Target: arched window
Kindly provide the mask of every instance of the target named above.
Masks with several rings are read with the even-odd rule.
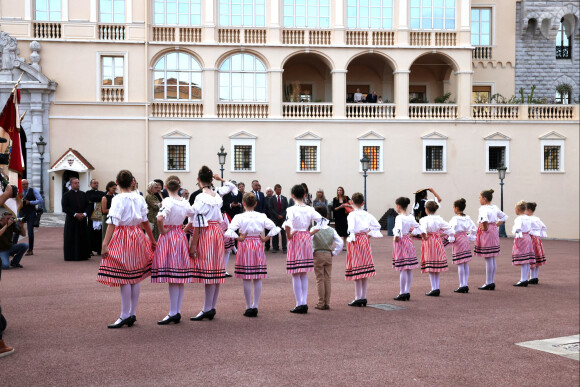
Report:
[[[201,26],[201,0],[154,0],[154,25],[172,25],[195,26]]]
[[[556,59],[571,59],[571,39],[567,36],[566,31],[564,23],[564,18],[562,18],[559,27],[556,39]]]
[[[219,101],[267,102],[267,73],[264,65],[256,56],[246,53],[239,53],[228,57],[222,64],[219,69],[219,79],[218,83],[219,91]]]
[[[186,53],[169,53],[158,60],[154,67],[154,99],[179,100],[198,100],[202,98],[201,88],[202,70],[198,61],[192,56]]]

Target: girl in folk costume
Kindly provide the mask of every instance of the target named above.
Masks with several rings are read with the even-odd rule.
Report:
[[[193,282],[205,284],[205,292],[204,305],[201,312],[196,316],[191,318],[192,321],[199,321],[206,318],[213,320],[218,297],[220,284],[225,282],[224,245],[224,235],[219,225],[223,218],[220,210],[223,202],[220,195],[212,189],[212,180],[224,182],[224,190],[232,190],[236,187],[215,174],[206,166],[202,166],[198,174],[198,186],[203,190],[195,199],[193,206],[195,213],[194,218],[190,217],[190,221],[187,228],[194,226],[194,230],[191,240],[190,253],[194,278]]]
[[[184,283],[189,283],[193,281],[193,273],[190,262],[188,241],[182,227],[184,219],[195,215],[187,200],[181,198],[178,194],[180,186],[180,181],[178,177],[173,175],[166,178],[165,185],[170,197],[163,199],[157,218],[158,227],[160,234],[152,265],[152,283],[169,283],[170,306],[168,315],[157,324],[166,325],[172,322],[178,324],[181,318],[181,308],[184,291]]]
[[[532,223],[532,228],[530,232],[536,262],[531,265],[529,284],[539,284],[538,276],[540,267],[546,263],[546,260],[542,243],[540,237],[547,237],[547,226],[536,216],[534,214],[537,204],[533,202],[526,202],[526,210],[525,214],[529,216]]]
[[[421,261],[421,269],[422,273],[429,273],[431,285],[431,291],[425,294],[429,296],[439,297],[440,293],[439,283],[440,273],[448,270],[448,266],[444,247],[442,241],[441,234],[443,233],[450,237],[454,235],[454,232],[448,223],[444,221],[441,217],[435,214],[439,206],[435,201],[430,201],[425,204],[427,216],[422,218],[420,222],[421,229],[425,235],[422,242]]]
[[[532,230],[532,222],[529,216],[525,215],[526,207],[525,201],[521,201],[516,203],[515,210],[516,215],[518,215],[514,220],[514,225],[512,229],[512,234],[514,235],[514,239],[512,253],[512,265],[519,265],[521,270],[521,276],[520,281],[513,285],[517,287],[528,287],[528,278],[530,270],[530,265],[536,263],[536,260],[530,235],[530,231]]]
[[[264,250],[264,243],[272,237],[278,235],[280,228],[275,225],[265,214],[253,211],[258,201],[253,193],[246,193],[243,197],[243,204],[245,212],[234,216],[225,234],[226,237],[239,240],[238,249],[235,260],[235,277],[243,280],[244,295],[246,303],[246,309],[243,316],[250,317],[257,317],[258,313],[258,306],[261,294],[262,286],[262,279],[267,278],[267,273],[266,258]],[[261,235],[265,229],[271,230],[266,237]],[[239,230],[240,235],[236,234],[235,230]],[[253,300],[252,297],[252,287],[254,292]]]
[[[393,268],[400,272],[400,290],[399,295],[393,300],[406,301],[410,300],[410,289],[412,281],[412,270],[419,267],[415,248],[408,234],[417,235],[422,235],[419,223],[417,223],[413,215],[407,214],[407,209],[410,203],[410,199],[405,197],[399,197],[396,201],[396,210],[399,215],[395,219],[395,224],[393,230],[394,239],[393,242]]]
[[[474,253],[477,256],[485,258],[486,268],[486,281],[484,285],[477,288],[481,290],[495,290],[495,285],[494,281],[497,267],[496,258],[500,252],[499,234],[498,227],[506,221],[508,216],[504,213],[496,206],[491,203],[493,197],[494,189],[480,192],[479,199],[481,206],[479,210],[478,223],[478,228],[476,237]]]
[[[375,277],[375,270],[369,238],[370,237],[381,238],[380,225],[374,216],[362,209],[364,202],[364,196],[360,193],[355,193],[352,197],[354,211],[349,214],[347,218],[349,236],[347,239],[348,244],[347,249],[347,254],[345,266],[345,276],[346,280],[355,281],[355,299],[347,305],[360,307],[366,306],[367,302],[366,296],[368,285],[368,277]]]
[[[143,197],[132,192],[131,187],[133,176],[129,170],[121,170],[117,176],[117,184],[120,188],[121,193],[113,198],[107,221],[108,226],[102,247],[102,258],[97,277],[97,281],[108,286],[120,286],[122,306],[120,318],[114,323],[109,325],[108,328],[119,328],[125,325],[132,326],[136,320],[136,311],[140,290],[140,282],[151,274],[152,249],[155,249],[156,244],[147,217],[147,205]],[[141,228],[145,229],[146,237]]]
[[[288,241],[286,274],[292,274],[293,288],[296,300],[296,307],[289,312],[293,313],[304,314],[308,311],[307,301],[308,283],[307,273],[314,271],[314,266],[311,236],[315,234],[318,230],[308,231],[313,221],[319,222],[322,218],[311,206],[306,205],[303,201],[305,193],[305,188],[301,185],[294,185],[291,190],[291,196],[295,204],[287,209],[287,217],[284,226]]]
[[[452,263],[458,265],[459,287],[453,291],[459,293],[468,293],[469,289],[468,285],[469,269],[469,263],[472,259],[472,255],[470,241],[475,241],[477,228],[469,216],[464,214],[466,206],[466,200],[462,198],[454,202],[454,211],[456,215],[451,220],[449,224],[454,232],[454,237],[449,237],[449,240],[452,244]]]

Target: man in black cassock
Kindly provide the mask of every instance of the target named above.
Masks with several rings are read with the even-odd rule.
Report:
[[[87,231],[87,214],[89,203],[86,194],[80,190],[80,182],[76,177],[71,180],[71,188],[63,197],[61,202],[63,211],[66,213],[66,217],[64,231],[64,261],[74,261],[85,260],[90,257],[90,249]]]
[[[95,203],[100,207],[102,197],[105,195],[105,192],[98,190],[99,186],[99,183],[97,179],[92,179],[90,183],[91,189],[86,192],[86,196],[89,203],[89,207],[87,210],[88,228],[88,236],[91,255],[93,251],[99,255],[101,254],[102,238],[102,221],[99,215],[99,222],[93,222],[92,215],[95,209]],[[94,229],[96,225],[99,229]]]

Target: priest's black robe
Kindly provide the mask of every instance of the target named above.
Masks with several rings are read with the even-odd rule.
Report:
[[[89,244],[91,252],[95,252],[99,255],[101,254],[102,238],[102,232],[101,228],[95,230],[93,226],[93,220],[91,220],[92,215],[94,211],[95,203],[101,204],[101,200],[105,193],[105,192],[97,190],[90,190],[86,192],[86,196],[89,203],[89,207],[87,210],[88,228],[87,226],[88,232]],[[102,217],[99,217],[98,225],[102,226]]]
[[[61,202],[63,211],[66,215],[64,231],[64,261],[74,261],[85,260],[90,257],[90,249],[87,231],[87,216],[80,221],[74,217],[75,213],[87,213],[89,204],[86,194],[82,191],[73,191],[71,190],[64,194]]]

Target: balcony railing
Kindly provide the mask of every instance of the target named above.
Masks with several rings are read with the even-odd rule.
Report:
[[[492,47],[486,46],[478,46],[473,48],[472,55],[472,59],[483,60],[491,60],[492,58]]]
[[[546,120],[578,120],[578,105],[517,105],[495,104],[472,104],[473,114],[473,119],[490,120],[527,120],[531,121]]]
[[[347,30],[346,33],[346,45],[362,46],[366,46],[370,45],[377,46],[393,46],[395,43],[395,35],[394,31],[377,31],[355,30]]]
[[[529,105],[527,108],[529,120],[573,120],[575,117],[575,111],[579,107],[572,105]],[[576,119],[578,119],[576,111]]]
[[[151,113],[152,117],[163,118],[201,118],[203,114],[203,105],[201,102],[179,101],[156,101],[151,104]]]
[[[412,119],[456,119],[458,111],[458,104],[409,104],[409,117]]]
[[[313,119],[317,119],[332,118],[333,112],[333,107],[332,103],[303,103],[300,102],[296,103],[282,103],[283,116],[290,118]]]
[[[411,46],[415,46],[426,47],[430,46],[445,47],[452,47],[457,46],[457,32],[441,32],[419,31],[411,31],[409,37],[410,41],[409,42]]]
[[[123,102],[124,98],[125,90],[123,86],[101,86],[101,102]]]
[[[32,23],[33,35],[34,39],[60,39],[62,36],[62,23],[37,22]]]
[[[217,116],[220,118],[268,118],[268,103],[247,103],[225,102],[220,102],[217,106]]]
[[[520,115],[520,111],[521,105],[492,104],[472,104],[473,111],[472,115],[474,119],[493,120],[515,120],[519,119]]]
[[[201,28],[191,27],[173,27],[153,26],[152,31],[151,40],[157,42],[174,42],[193,43],[197,43],[201,42],[202,30]]]
[[[395,104],[364,103],[346,103],[346,114],[347,118],[354,119],[395,119]]]
[[[126,40],[126,30],[125,25],[106,25],[102,24],[98,26],[98,36],[99,40]]]
[[[267,44],[267,29],[256,29],[234,28],[220,28],[218,31],[218,43],[237,44]]]
[[[316,30],[294,29],[282,29],[282,44],[299,45],[330,45],[332,42],[332,30]]]

